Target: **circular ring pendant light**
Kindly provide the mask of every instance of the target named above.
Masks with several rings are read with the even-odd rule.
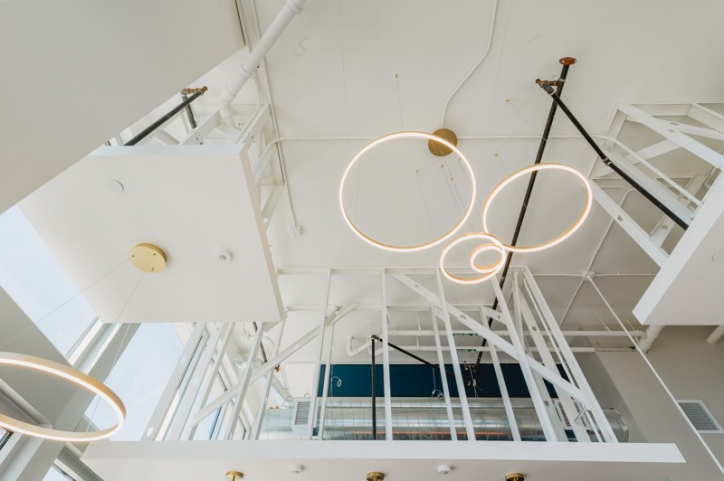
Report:
[[[488,216],[491,205],[496,196],[507,186],[513,181],[526,174],[544,170],[558,170],[570,173],[579,178],[584,186],[586,191],[586,196],[585,205],[578,219],[566,230],[556,237],[546,242],[536,245],[520,247],[502,244],[505,249],[512,252],[523,253],[527,253],[539,251],[552,247],[560,243],[572,235],[583,223],[586,219],[591,209],[593,200],[591,187],[585,176],[576,170],[566,165],[554,163],[541,163],[527,167],[516,172],[507,177],[497,185],[489,195],[484,205],[482,215],[482,222],[485,231],[489,231],[488,220]]]
[[[380,249],[396,252],[412,252],[421,251],[442,243],[454,235],[468,219],[473,210],[477,192],[476,182],[473,170],[469,162],[462,152],[454,145],[445,139],[425,132],[407,131],[388,134],[376,139],[361,149],[353,158],[345,170],[341,182],[339,192],[339,204],[344,220],[353,232],[361,239],[371,245]],[[352,168],[368,151],[383,143],[400,139],[421,139],[435,142],[449,149],[457,155],[466,167],[471,183],[471,194],[464,214],[458,221],[451,230],[441,236],[427,242],[415,245],[390,245],[368,236],[359,229],[350,218],[344,204],[343,198],[345,183]]]
[[[496,238],[489,234],[481,232],[477,232],[463,235],[450,242],[443,250],[440,257],[440,267],[443,274],[446,278],[454,282],[462,284],[475,284],[483,282],[495,276],[504,266],[507,254],[503,244]],[[474,277],[461,277],[454,275],[447,271],[444,265],[446,257],[451,250],[460,243],[473,239],[477,239],[485,242],[473,250],[470,256],[469,262],[472,269],[484,275]],[[492,264],[481,266],[475,263],[477,257],[483,253],[490,251],[497,252],[499,255],[498,259]]]
[[[126,415],[125,406],[118,396],[101,382],[86,374],[65,365],[35,356],[5,352],[0,352],[0,365],[10,365],[43,372],[68,381],[81,387],[104,399],[111,407],[117,416],[119,422],[110,428],[98,431],[88,432],[63,431],[39,426],[23,422],[0,413],[0,426],[11,431],[34,437],[56,441],[71,442],[89,442],[108,438],[120,430]]]

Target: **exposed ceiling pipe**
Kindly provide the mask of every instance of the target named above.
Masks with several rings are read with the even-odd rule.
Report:
[[[226,125],[235,128],[231,103],[254,73],[268,53],[295,16],[301,12],[306,0],[287,0],[280,12],[269,27],[261,37],[255,47],[241,66],[241,74],[229,82],[221,92],[220,109],[221,117]]]
[[[660,325],[652,325],[647,329],[645,338],[639,342],[639,347],[643,352],[647,352],[652,347],[653,343],[662,331],[664,326]]]
[[[707,338],[707,342],[713,345],[717,343],[724,335],[724,326],[717,326]]]

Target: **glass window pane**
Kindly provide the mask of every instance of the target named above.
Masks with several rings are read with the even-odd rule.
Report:
[[[2,428],[0,428],[0,448],[1,450],[9,438],[11,433],[10,433],[6,430]]]
[[[67,355],[76,342],[95,318],[95,314],[82,296],[76,296],[80,290],[70,279],[33,227],[18,207],[13,207],[0,215],[0,285],[47,337],[62,354]]]
[[[127,408],[127,417],[122,429],[111,440],[140,440],[184,347],[172,323],[150,323],[141,325],[109,376],[106,385],[119,395]],[[100,428],[107,428],[116,422],[116,417],[110,407],[96,399],[89,407],[85,414]]]

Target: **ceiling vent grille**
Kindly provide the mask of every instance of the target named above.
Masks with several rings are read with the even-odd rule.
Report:
[[[306,433],[308,423],[311,411],[311,399],[307,398],[302,398],[300,399],[294,399],[294,405],[292,431],[295,435],[301,436]]]
[[[684,413],[698,432],[704,433],[723,432],[721,427],[719,424],[702,401],[698,400],[688,400],[684,401],[677,401]]]
[[[556,409],[564,428],[568,430],[572,429],[571,421],[568,417],[562,405],[561,401],[556,399],[554,402]],[[590,427],[585,416],[580,416],[584,409],[581,403],[574,401],[574,405],[577,412],[584,427],[588,428]]]

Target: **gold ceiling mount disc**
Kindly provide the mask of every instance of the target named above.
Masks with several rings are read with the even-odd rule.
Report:
[[[130,249],[128,253],[128,258],[133,265],[140,270],[149,273],[157,273],[162,271],[166,267],[167,259],[166,253],[162,249],[155,245],[147,243],[141,243]]]
[[[370,472],[366,474],[366,480],[369,481],[384,481],[385,477],[384,473],[378,472]]]
[[[428,148],[432,154],[441,157],[449,155],[453,150],[441,143],[430,139],[428,142]],[[456,134],[452,130],[445,128],[441,128],[432,133],[435,137],[439,137],[453,145],[457,146],[458,140]]]
[[[505,479],[507,481],[524,481],[525,479],[524,475],[520,473],[508,473],[510,474],[506,474]]]
[[[225,474],[226,477],[231,479],[231,481],[234,481],[241,480],[244,476],[242,472],[236,471],[227,471]]]

